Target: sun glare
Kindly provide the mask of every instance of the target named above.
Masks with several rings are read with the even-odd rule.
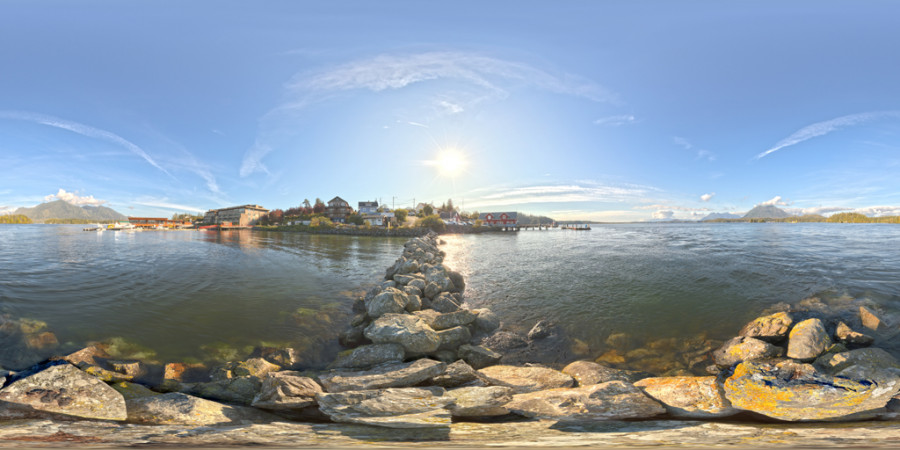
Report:
[[[437,159],[434,163],[441,175],[451,177],[458,176],[465,168],[467,164],[467,160],[463,154],[457,150],[451,149],[445,149],[439,154]]]

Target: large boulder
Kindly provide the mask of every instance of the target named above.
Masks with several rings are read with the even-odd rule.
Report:
[[[829,347],[831,343],[830,339],[824,325],[820,319],[813,318],[797,323],[790,332],[787,351],[787,357],[803,361],[811,361],[825,352],[825,349]]]
[[[250,405],[260,390],[262,382],[258,377],[245,376],[218,380],[209,382],[196,383],[191,386],[190,393],[199,397],[213,400],[246,405]]]
[[[298,410],[315,404],[315,396],[323,391],[321,386],[312,379],[302,376],[299,372],[283,371],[268,374],[262,381],[260,390],[251,403],[252,407],[274,410]]]
[[[333,367],[338,368],[368,368],[387,363],[402,362],[405,356],[404,348],[399,344],[387,343],[389,344],[376,344],[366,345],[358,347],[347,354],[341,356],[333,363]]]
[[[449,293],[445,292],[434,297],[431,305],[432,309],[441,313],[451,313],[460,310],[460,304],[457,299]],[[428,296],[428,292],[426,287],[426,296]]]
[[[787,362],[777,364],[744,362],[736,366],[733,373],[724,383],[724,392],[733,407],[754,412],[777,419],[790,421],[853,420],[873,417],[875,412],[886,405],[891,398],[900,390],[900,379],[887,380],[880,382],[871,380],[837,377],[817,372],[812,365]]]
[[[136,398],[127,401],[127,420],[132,423],[155,425],[180,425],[203,426],[233,424],[239,424],[249,422],[270,422],[279,418],[252,408],[227,405],[181,393],[169,393],[153,396]]]
[[[714,418],[730,416],[736,414],[741,411],[731,406],[715,377],[709,376],[705,377],[667,377],[645,378],[633,384],[640,388],[645,394],[662,404],[671,416],[682,418]]]
[[[666,412],[664,407],[644,394],[633,385],[620,381],[611,381],[605,383],[570,389],[558,388],[514,395],[512,401],[505,405],[510,411],[530,418],[550,419],[562,421],[584,421],[607,420],[640,419],[649,418]]]
[[[455,350],[462,345],[467,343],[472,339],[471,334],[468,328],[463,326],[458,326],[453,328],[442,330],[437,332],[440,339],[439,350]]]
[[[439,387],[411,388],[349,391],[338,393],[325,393],[316,395],[320,410],[336,422],[356,423],[393,428],[448,428],[451,423],[451,414],[445,407],[453,403],[453,398],[443,396],[445,389]]]
[[[784,340],[787,336],[793,322],[792,316],[786,312],[778,312],[773,314],[757,318],[747,324],[740,330],[739,335],[758,339],[769,342],[775,343]]]
[[[100,380],[67,363],[63,363],[48,367],[38,372],[14,382],[0,390],[0,401],[6,402],[0,410],[0,418],[31,417],[39,417],[56,414],[90,419],[122,421],[126,419],[126,405],[122,395]]]
[[[573,387],[575,383],[573,378],[556,370],[543,367],[525,367],[498,365],[484,368],[478,371],[479,375],[490,385],[511,387],[517,394],[556,388],[564,388]]]
[[[814,366],[822,372],[832,375],[838,375],[847,370],[853,368],[862,374],[869,374],[865,378],[876,378],[880,376],[879,372],[894,372],[900,374],[900,361],[885,350],[878,348],[863,348],[839,353],[830,353],[822,356],[815,361]]]
[[[440,338],[435,330],[430,327],[420,318],[414,315],[400,314],[384,314],[367,327],[364,333],[366,337],[376,344],[385,344],[392,343],[401,345],[409,354],[425,354],[437,350],[441,343]]]
[[[473,323],[476,332],[484,334],[490,334],[499,328],[501,324],[499,317],[487,308],[479,308],[472,311],[478,315]]]
[[[446,368],[444,363],[428,359],[420,359],[413,362],[382,365],[366,371],[333,371],[319,376],[319,381],[327,392],[333,393],[351,391],[413,386],[443,373]]]
[[[648,373],[611,368],[604,365],[589,361],[575,361],[563,368],[562,372],[573,377],[579,386],[585,386],[602,383],[610,381],[623,381],[633,383],[644,378],[651,377]]]
[[[464,387],[447,391],[446,396],[453,398],[454,402],[449,408],[453,416],[458,417],[478,417],[499,416],[508,414],[509,410],[504,406],[511,401],[513,397],[513,392],[511,388],[499,386],[489,386],[487,387]]]
[[[388,287],[369,301],[366,304],[367,315],[373,319],[378,318],[386,314],[400,314],[405,312],[408,301],[407,295],[403,292],[394,288]]]
[[[744,361],[753,361],[780,357],[784,354],[784,349],[755,338],[740,336],[725,342],[722,347],[713,352],[714,363],[721,368],[728,368],[737,363]]]

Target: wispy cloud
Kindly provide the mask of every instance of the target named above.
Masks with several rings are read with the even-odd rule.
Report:
[[[700,211],[710,211],[710,208],[703,208],[687,207],[675,205],[659,204],[653,204],[649,205],[645,205],[635,206],[634,209],[645,210],[672,210],[689,212]]]
[[[711,162],[716,160],[716,156],[715,153],[705,149],[698,148],[692,143],[686,139],[678,136],[673,136],[673,142],[677,145],[687,150],[695,152],[698,159],[705,159]]]
[[[710,201],[716,194],[713,192],[711,193],[707,193],[700,196],[701,201],[706,202]]]
[[[467,207],[476,208],[517,205],[536,203],[606,202],[604,203],[632,201],[640,200],[655,189],[650,187],[629,185],[625,186],[599,185],[586,186],[576,185],[538,185],[504,189],[487,194],[479,195],[472,201],[467,201]]]
[[[162,167],[141,148],[133,143],[111,132],[91,127],[87,125],[58,118],[46,115],[27,112],[15,111],[0,111],[0,118],[27,121],[70,131],[91,138],[107,141],[125,148],[143,159],[154,167],[170,176],[172,175]]]
[[[664,220],[668,220],[673,218],[674,216],[674,212],[670,210],[662,210],[652,213],[652,217],[653,219]]]
[[[817,137],[822,136],[837,130],[851,126],[886,118],[900,118],[900,111],[877,111],[848,115],[825,121],[815,123],[802,128],[776,144],[771,148],[757,155],[755,159],[760,159],[770,154],[782,149],[805,141]]]
[[[628,124],[632,124],[636,122],[636,119],[634,115],[615,115],[601,118],[594,121],[594,124],[601,126],[605,126],[616,127]]]
[[[97,206],[108,203],[107,201],[95,199],[93,196],[81,196],[76,192],[68,192],[61,188],[60,188],[57,193],[45,196],[43,201],[48,202],[58,200],[62,200],[73,205],[80,206],[88,205],[93,206]]]
[[[487,99],[505,99],[519,88],[533,88],[583,98],[591,101],[618,104],[617,95],[599,84],[580,76],[543,69],[522,62],[496,58],[475,53],[445,51],[405,54],[387,54],[352,61],[332,67],[298,73],[286,85],[285,101],[265,115],[260,122],[261,131],[254,145],[246,152],[240,168],[241,178],[257,172],[269,173],[263,161],[264,157],[276,148],[275,137],[289,128],[278,125],[283,120],[315,103],[332,97],[335,93],[354,91],[386,92],[399,90],[415,85],[430,83],[444,91],[428,93],[434,97],[426,102],[435,105],[435,110],[445,114],[458,114]],[[450,81],[446,86],[433,84],[440,81]]]
[[[169,199],[161,199],[143,198],[133,202],[133,203],[138,205],[163,209],[176,211],[193,212],[201,213],[207,210],[195,207],[186,205],[172,203],[167,200]]]

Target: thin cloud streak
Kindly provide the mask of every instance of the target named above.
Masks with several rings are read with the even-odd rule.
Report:
[[[601,126],[607,126],[616,127],[628,124],[632,124],[636,122],[636,119],[634,115],[617,115],[615,116],[611,116],[598,119],[594,121],[594,124]]]
[[[798,144],[807,140],[824,135],[843,128],[863,123],[885,118],[900,118],[900,111],[878,111],[847,115],[833,119],[812,124],[800,129],[786,138],[778,142],[771,148],[757,155],[755,159],[760,159],[770,154],[787,147]]]
[[[138,205],[178,211],[185,211],[201,213],[207,211],[203,209],[185,205],[170,203],[164,199],[160,200],[151,199],[151,200],[134,201],[133,203]]]
[[[75,122],[69,121],[51,116],[40,114],[16,111],[0,111],[0,118],[27,121],[70,131],[80,135],[96,139],[104,140],[121,146],[142,158],[150,164],[171,177],[173,176],[153,160],[143,149],[129,141],[111,132],[95,128]]]
[[[547,186],[532,186],[508,189],[502,191],[480,196],[474,200],[466,202],[468,208],[477,208],[544,203],[602,202],[620,202],[637,200],[642,198],[650,191],[655,189],[647,187],[629,187],[607,186],[602,185],[587,187],[576,185],[551,185]]]

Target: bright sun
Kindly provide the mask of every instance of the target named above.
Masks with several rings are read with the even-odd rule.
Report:
[[[441,175],[452,177],[459,175],[462,170],[466,167],[467,163],[464,155],[456,149],[446,149],[441,151],[434,163]]]

